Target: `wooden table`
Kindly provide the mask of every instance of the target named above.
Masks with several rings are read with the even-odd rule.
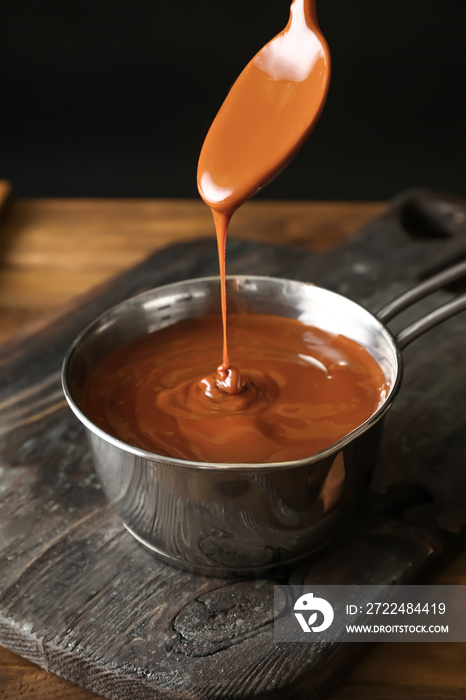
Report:
[[[0,341],[5,340],[27,324],[41,325],[52,315],[59,313],[71,298],[146,257],[152,251],[175,242],[213,235],[212,215],[201,202],[173,200],[26,200],[11,202],[0,223]],[[379,700],[418,698],[424,700],[466,698],[466,644],[441,643],[405,644],[379,644],[331,696],[333,700],[348,698]],[[321,249],[336,245],[384,209],[383,203],[301,203],[253,202],[244,207],[233,219],[231,235],[242,238],[297,245],[309,249]],[[45,671],[0,647],[0,697],[9,700],[58,700],[62,698],[89,699],[97,696]],[[462,553],[439,578],[438,583],[466,585],[466,553]]]

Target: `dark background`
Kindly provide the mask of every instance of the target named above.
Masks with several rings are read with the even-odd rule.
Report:
[[[10,179],[18,196],[58,196],[197,197],[195,178],[198,153],[210,123],[234,79],[258,49],[286,25],[290,0],[164,0],[2,0],[0,7],[0,64],[1,68],[0,113],[0,178]],[[300,199],[385,199],[408,187],[421,186],[461,195],[466,193],[466,0],[317,0],[319,19],[333,56],[332,79],[328,100],[319,124],[300,155],[260,196]]]

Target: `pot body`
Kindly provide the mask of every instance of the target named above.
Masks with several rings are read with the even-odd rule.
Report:
[[[357,504],[366,484],[376,453],[380,423],[336,453],[313,463],[282,469],[264,467],[231,469],[203,468],[198,470],[125,452],[93,432],[87,431],[95,468],[107,498],[119,515],[127,528],[138,540],[168,562],[198,573],[217,576],[240,575],[260,575],[268,569],[290,564],[308,555],[335,537],[344,520]]]
[[[84,331],[70,349],[63,366],[63,386],[68,403],[85,427],[96,471],[106,496],[130,532],[143,544],[168,562],[198,573],[220,576],[241,575],[259,575],[269,569],[293,563],[315,551],[335,536],[343,519],[356,505],[363,491],[375,459],[383,415],[394,399],[401,377],[401,358],[393,338],[377,319],[358,305],[334,293],[299,282],[265,277],[236,277],[227,279],[229,310],[233,312],[270,314],[298,319],[332,332],[341,333],[363,345],[383,369],[389,389],[384,405],[363,425],[331,447],[305,460],[272,464],[213,464],[174,459],[130,446],[107,434],[89,421],[80,408],[80,392],[88,374],[97,362],[116,345],[142,333],[151,332],[182,319],[220,312],[220,291],[218,278],[205,278],[178,283],[150,291],[126,301],[103,315]]]

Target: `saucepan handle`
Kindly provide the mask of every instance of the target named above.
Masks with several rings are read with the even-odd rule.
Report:
[[[466,260],[443,271],[404,293],[382,308],[376,315],[379,320],[385,324],[402,311],[429,294],[456,280],[466,276]],[[411,342],[428,330],[458,313],[466,309],[466,294],[463,294],[446,303],[410,325],[399,333],[395,338],[399,348],[403,349]]]

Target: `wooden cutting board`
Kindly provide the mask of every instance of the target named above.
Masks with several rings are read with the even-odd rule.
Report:
[[[82,327],[103,310],[137,291],[180,279],[217,273],[216,247],[211,239],[168,248],[83,298],[66,315],[33,335],[22,335],[0,348],[0,562],[0,643],[44,667],[112,699],[165,698],[304,697],[319,697],[336,684],[366,650],[362,645],[324,645],[275,644],[273,640],[273,580],[232,582],[195,576],[165,566],[133,541],[106,503],[93,472],[82,429],[64,403],[59,381],[60,366],[66,348]],[[466,473],[463,466],[466,447],[466,369],[464,362],[466,319],[462,314],[425,336],[405,351],[406,370],[402,391],[386,422],[382,448],[371,486],[359,517],[340,539],[305,564],[283,575],[281,582],[381,583],[425,580],[464,543],[466,531]],[[373,309],[426,276],[466,256],[466,204],[418,192],[404,195],[349,243],[329,252],[311,254],[298,249],[231,240],[227,255],[229,273],[278,275],[318,283],[347,295]],[[458,289],[449,289],[416,306],[418,314],[451,297]]]

